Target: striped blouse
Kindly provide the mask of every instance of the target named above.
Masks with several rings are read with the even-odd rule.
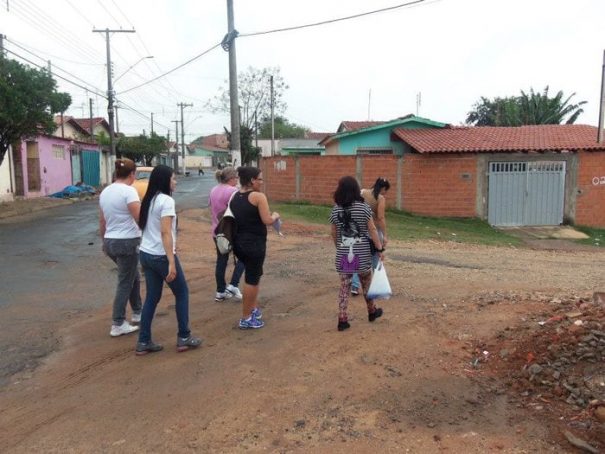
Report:
[[[371,208],[366,204],[362,202],[355,201],[352,205],[345,209],[350,213],[353,225],[357,228],[358,232],[351,237],[344,235],[346,228],[342,223],[341,219],[345,211],[343,207],[336,205],[332,208],[331,214],[329,219],[330,223],[336,225],[337,241],[335,262],[336,270],[340,273],[345,273],[349,274],[357,272],[366,272],[370,270],[372,266],[372,260],[367,225],[372,216]],[[348,259],[350,252],[357,258],[355,269],[348,268],[348,269],[343,268],[343,261],[350,261]]]

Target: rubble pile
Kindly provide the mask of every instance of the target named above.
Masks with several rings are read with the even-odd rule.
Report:
[[[488,375],[499,377],[508,388],[512,403],[516,402],[519,407],[528,408],[550,416],[571,428],[583,430],[588,439],[597,440],[605,438],[605,305],[588,298],[550,298],[545,304],[547,310],[538,314],[528,314],[522,318],[522,325],[507,328],[498,334],[494,340],[476,345],[473,367],[482,369]],[[543,302],[543,297],[532,299]]]

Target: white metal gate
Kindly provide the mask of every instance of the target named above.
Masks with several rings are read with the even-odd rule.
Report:
[[[493,225],[501,226],[540,225],[558,225],[563,222],[565,185],[566,161],[535,161],[533,162],[489,162],[488,199],[488,222]]]

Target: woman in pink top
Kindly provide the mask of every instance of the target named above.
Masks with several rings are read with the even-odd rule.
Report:
[[[237,190],[236,186],[238,179],[237,170],[232,167],[226,167],[216,172],[216,179],[220,183],[211,190],[209,198],[209,203],[211,211],[212,227],[212,234],[216,246],[216,237],[215,230],[218,224],[220,218],[226,209],[231,197]],[[234,257],[235,267],[231,279],[230,284],[226,286],[225,274],[230,254],[222,254],[216,249],[217,257],[215,275],[217,287],[215,301],[220,302],[233,297],[239,300],[242,300],[242,295],[238,287],[240,279],[244,271],[244,264]]]

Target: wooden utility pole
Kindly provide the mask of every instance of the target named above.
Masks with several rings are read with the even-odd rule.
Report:
[[[184,114],[183,112],[185,107],[191,107],[194,105],[192,104],[182,103],[178,103],[177,106],[179,106],[181,110],[181,134],[182,156],[182,174],[184,175],[186,174],[185,153],[184,129]],[[178,143],[178,139],[177,137],[177,141]]]
[[[598,131],[597,142],[602,144],[603,140],[603,134],[605,111],[605,50],[603,55],[602,76],[602,81],[600,99],[600,107],[599,114]]]
[[[173,157],[174,161],[173,166],[174,171],[177,172],[178,170],[178,142],[179,130],[178,125],[180,121],[181,120],[172,120],[173,123],[175,123],[176,134],[175,135],[175,142],[177,146],[177,151],[174,155]]]
[[[108,98],[108,105],[107,109],[109,122],[110,136],[110,151],[112,156],[115,156],[114,123],[114,94],[112,80],[111,54],[110,45],[110,33],[135,33],[134,29],[130,30],[112,29],[107,28],[102,30],[93,29],[93,32],[105,33],[106,43],[106,48],[107,82],[108,88],[107,92]]]
[[[270,77],[270,95],[271,117],[271,157],[275,156],[275,146],[274,141],[275,137],[274,118],[274,77],[272,74]]]
[[[93,116],[93,102],[92,98],[89,98],[89,108],[90,128],[90,136],[91,142],[94,142],[94,135]]]

